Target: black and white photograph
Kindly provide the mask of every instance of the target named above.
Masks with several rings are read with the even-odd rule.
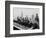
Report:
[[[40,29],[39,22],[39,16],[40,12],[39,14],[39,8],[20,8],[14,7],[13,10],[13,23],[14,27],[13,25],[13,30],[26,30],[30,29],[31,30]]]
[[[16,31],[16,34],[20,33],[37,33],[42,32],[42,27],[43,29],[42,22],[42,6],[37,6],[29,5],[31,6],[27,5],[16,5],[18,4],[14,5],[16,4],[11,4],[10,7],[10,13],[11,11],[10,15],[11,13],[10,21],[11,25],[10,25],[12,29],[11,30],[11,35],[13,32],[13,35]],[[36,32],[34,32],[34,31],[35,31]]]
[[[43,35],[44,33],[44,3],[40,3],[32,2],[21,2],[17,1],[19,2],[15,1],[9,2],[10,1],[7,2],[6,0],[6,6],[5,4],[6,10],[5,8],[6,14],[6,18],[5,16],[6,22],[5,21],[6,25],[5,26],[6,30],[5,28],[6,32],[6,36],[10,37],[9,36],[11,37],[12,36],[22,36],[26,35],[24,36],[31,35]]]

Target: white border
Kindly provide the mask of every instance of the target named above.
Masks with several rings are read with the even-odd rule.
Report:
[[[38,6],[30,5],[21,5],[11,4],[10,7],[10,34],[18,34],[22,33],[20,34],[25,33],[38,33],[42,32],[42,14],[43,16],[42,11],[42,6]],[[40,13],[39,17],[40,21],[40,29],[39,30],[35,29],[37,30],[13,30],[13,7],[17,7],[26,8],[39,8],[40,9]]]

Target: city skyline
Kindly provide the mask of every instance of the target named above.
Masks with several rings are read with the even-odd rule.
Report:
[[[39,9],[37,8],[37,9],[33,9],[32,7],[31,10],[30,9],[16,8],[15,7],[13,9],[14,9],[14,12],[13,12],[13,18],[17,18],[19,16],[19,17],[25,17],[28,16],[29,18],[32,18],[32,15],[34,15],[34,18],[36,13],[38,13],[39,16],[39,13],[38,12],[39,12]],[[33,10],[34,12],[32,12]],[[28,11],[25,11],[28,10]],[[36,11],[36,10],[38,10]],[[35,11],[36,11],[36,12]],[[37,12],[38,11],[38,12]]]

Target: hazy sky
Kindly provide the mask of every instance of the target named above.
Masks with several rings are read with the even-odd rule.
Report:
[[[35,16],[37,12],[39,15],[39,8],[24,8],[14,7],[13,10],[13,17],[16,18],[17,16],[21,16],[21,12],[23,12],[23,17],[27,16],[31,18],[33,13],[34,17]]]

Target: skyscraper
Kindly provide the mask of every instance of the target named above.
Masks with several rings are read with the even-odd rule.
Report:
[[[23,11],[21,11],[21,17],[23,17]]]

